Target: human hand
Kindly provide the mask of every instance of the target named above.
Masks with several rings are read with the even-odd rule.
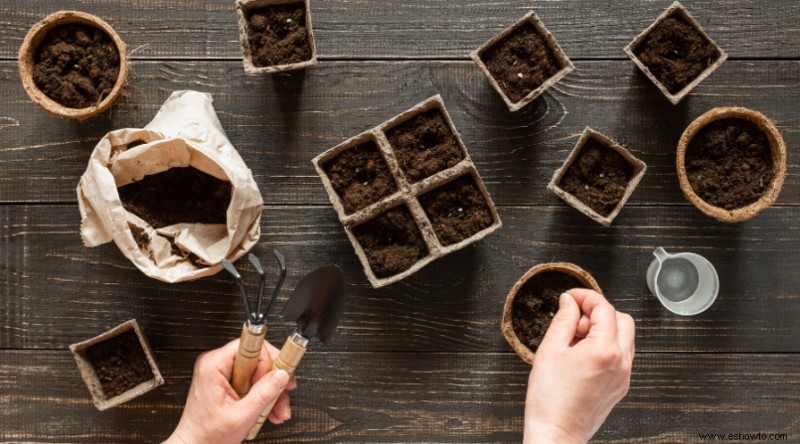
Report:
[[[165,443],[172,444],[241,443],[264,409],[278,398],[269,418],[272,423],[279,424],[291,418],[291,413],[288,392],[296,388],[296,380],[282,370],[272,371],[272,360],[280,352],[265,340],[261,352],[258,364],[253,376],[253,384],[247,395],[240,398],[230,384],[233,366],[239,343],[237,339],[220,348],[202,354],[197,358],[185,408],[177,428]]]
[[[555,315],[536,353],[529,379],[526,403],[524,444],[553,443],[586,443],[597,431],[613,408],[628,393],[634,350],[635,325],[631,316],[619,312],[601,295],[588,289],[573,289],[561,295],[559,310]]]

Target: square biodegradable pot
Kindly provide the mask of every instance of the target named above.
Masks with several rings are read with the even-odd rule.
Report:
[[[657,18],[651,25],[624,48],[625,53],[636,65],[658,88],[673,105],[678,103],[715,70],[727,59],[727,55],[710,37],[703,29],[697,20],[680,3],[676,1]],[[708,50],[713,52],[716,57],[701,71],[696,74],[693,79],[677,90],[672,90],[660,80],[658,76],[637,54],[641,44],[646,44],[649,36],[655,30],[661,32],[663,22],[669,18],[679,18],[688,28],[679,33],[685,39],[693,38],[706,40]],[[675,66],[674,57],[670,57],[665,66]],[[702,59],[708,60],[707,56]]]
[[[441,96],[436,95],[388,121],[321,154],[312,161],[364,269],[369,282],[376,288],[398,281],[414,273],[432,261],[482,239],[502,226],[497,210],[442,102]]]
[[[79,343],[70,345],[70,349],[79,368],[81,375],[91,394],[95,406],[102,411],[129,401],[163,384],[164,380],[159,370],[148,340],[134,318],[98,336]],[[127,383],[128,387],[111,387],[112,380],[104,385],[105,375],[98,375],[99,370],[102,374],[112,368],[120,368],[123,364],[127,365],[127,373],[122,375],[130,380]],[[126,346],[131,353],[124,354]],[[115,352],[114,356],[102,356]],[[116,391],[108,394],[106,389]],[[127,357],[130,361],[124,362]]]
[[[561,49],[555,39],[535,13],[531,11],[511,26],[484,44],[470,55],[473,60],[488,78],[490,83],[497,91],[511,112],[519,110],[531,102],[575,69],[574,65]],[[543,79],[539,85],[529,89],[531,90],[520,97],[512,98],[503,86],[509,82],[500,78],[500,73],[493,74],[486,59],[487,53],[503,44],[508,43],[508,39],[518,35],[527,30],[531,30],[543,40],[546,45],[546,49],[552,56],[559,66],[557,70]],[[522,72],[512,73],[505,72],[506,76],[512,76],[511,81],[523,80],[526,76]],[[512,66],[516,66],[517,59]],[[537,56],[535,60],[541,60]]]
[[[604,226],[610,226],[617,215],[628,200],[641,180],[646,170],[646,164],[634,156],[631,152],[621,145],[608,137],[587,127],[583,132],[576,145],[564,163],[555,173],[547,188],[576,209]],[[575,195],[562,188],[562,180],[581,153],[584,147],[590,140],[594,140],[600,145],[611,149],[619,153],[632,168],[626,187],[618,202],[608,214],[601,214]],[[599,177],[603,177],[604,173],[600,173]]]
[[[311,20],[309,0],[236,0],[236,7],[240,42],[242,49],[245,74],[254,75],[302,69],[315,65],[317,61],[317,55]],[[254,51],[250,43],[251,25],[248,21],[252,12],[263,8],[282,7],[286,5],[302,5],[308,44],[310,48],[310,58],[302,60],[266,65],[257,64],[254,60]]]

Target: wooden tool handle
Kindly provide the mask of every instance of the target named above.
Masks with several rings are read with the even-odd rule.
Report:
[[[287,372],[292,377],[303,356],[307,349],[306,346],[296,342],[292,339],[300,335],[291,335],[285,342],[279,354],[273,362],[273,370],[281,369]],[[266,420],[271,412],[278,398],[276,398],[261,414],[254,425],[250,430],[246,438],[248,440],[252,440],[257,436]],[[303,339],[303,344],[307,343],[307,340]]]
[[[239,346],[234,362],[231,384],[235,391],[240,397],[244,397],[249,391],[251,387],[251,378],[256,369],[266,332],[266,326],[261,326],[255,327],[246,323],[242,330]]]

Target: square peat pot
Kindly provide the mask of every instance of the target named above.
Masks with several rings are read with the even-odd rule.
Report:
[[[245,74],[252,75],[280,72],[306,68],[317,63],[317,55],[311,21],[309,0],[236,0],[236,7]]]
[[[163,384],[164,380],[158,368],[148,340],[134,318],[98,336],[79,343],[70,345],[70,349],[76,361],[82,377],[90,392],[95,406],[102,411],[121,404],[137,397]]]
[[[625,53],[636,65],[658,88],[673,105],[677,104],[726,60],[727,55],[710,37],[703,29],[699,23],[677,0],[657,18],[651,25],[624,48]]]
[[[445,108],[441,97],[437,95],[386,122],[319,155],[312,161],[318,173],[371,284],[376,288],[398,281],[414,273],[436,259],[478,241],[501,227],[501,222],[494,204]]]
[[[547,188],[579,211],[605,226],[610,226],[614,219],[628,200],[641,180],[647,168],[645,164],[624,147],[606,136],[587,127],[563,165],[555,173]]]
[[[576,68],[559,46],[555,39],[535,13],[531,11],[511,26],[484,44],[470,55],[473,60],[484,73],[512,112],[519,110],[531,102]]]

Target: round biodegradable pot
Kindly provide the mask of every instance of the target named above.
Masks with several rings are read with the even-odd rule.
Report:
[[[718,107],[710,110],[692,122],[686,129],[679,140],[677,151],[676,164],[680,187],[687,200],[708,216],[723,222],[734,223],[749,220],[769,207],[775,202],[782,188],[786,172],[786,145],[774,122],[760,112],[740,107]],[[695,135],[703,128],[712,122],[727,118],[736,118],[748,121],[754,124],[765,133],[770,146],[773,164],[773,179],[770,185],[758,200],[748,205],[730,210],[713,205],[699,197],[695,192],[689,181],[685,166],[685,157],[688,146]]]
[[[506,299],[503,312],[501,324],[501,329],[504,336],[507,341],[519,356],[526,362],[532,365],[535,353],[522,342],[517,335],[513,327],[513,315],[512,311],[515,299],[523,287],[532,277],[543,272],[550,271],[554,271],[564,273],[574,277],[583,284],[583,286],[602,294],[602,292],[598,284],[590,274],[575,264],[563,262],[556,262],[552,263],[546,263],[537,265],[528,270],[512,287]]]
[[[25,91],[33,101],[52,115],[59,117],[84,120],[94,116],[106,110],[117,100],[126,82],[129,68],[126,51],[126,45],[110,25],[98,17],[78,11],[58,11],[48,16],[33,26],[29,31],[20,47],[18,62],[19,72]],[[96,104],[85,108],[72,108],[65,106],[49,97],[34,83],[33,76],[35,62],[34,58],[38,48],[49,31],[58,26],[72,23],[92,26],[105,32],[114,43],[118,51],[120,60],[119,75],[109,95]]]

